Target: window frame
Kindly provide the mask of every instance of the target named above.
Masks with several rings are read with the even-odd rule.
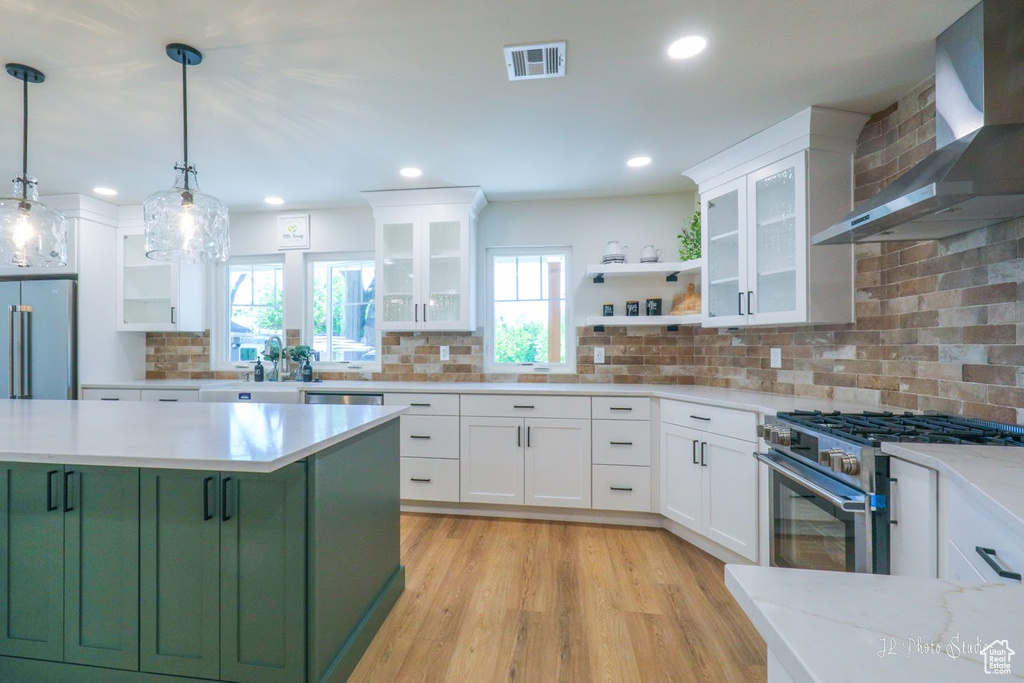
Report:
[[[522,247],[508,246],[487,247],[485,251],[486,283],[486,304],[484,338],[484,373],[506,374],[510,373],[523,374],[573,374],[577,373],[576,358],[576,334],[572,303],[575,284],[572,275],[572,259],[573,251],[571,245]],[[495,325],[494,274],[494,260],[496,256],[544,256],[547,255],[560,255],[564,257],[565,269],[564,273],[565,289],[563,293],[565,322],[565,338],[566,358],[564,362],[523,364],[499,363],[494,360]]]
[[[229,275],[231,266],[260,265],[280,265],[282,272],[281,288],[282,310],[282,343],[287,332],[287,309],[286,305],[287,271],[284,255],[270,254],[261,255],[232,257],[227,261],[215,267],[216,285],[214,293],[215,299],[213,307],[214,317],[211,324],[210,357],[211,370],[215,372],[231,372],[253,367],[256,363],[243,361],[233,362],[220,355],[226,350],[230,341],[230,313],[227,300]]]
[[[374,264],[374,274],[375,280],[377,275],[377,261],[373,252],[321,252],[305,254],[303,267],[303,317],[300,329],[303,340],[313,340],[313,304],[314,268],[317,263],[331,262],[352,263],[368,262]],[[382,332],[378,326],[376,330],[375,349],[376,347],[375,362],[357,361],[311,361],[311,365],[318,371],[333,372],[380,372],[382,367]]]

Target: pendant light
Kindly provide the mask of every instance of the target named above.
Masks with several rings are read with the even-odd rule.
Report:
[[[12,196],[0,197],[0,255],[5,263],[21,267],[43,266],[48,267],[66,266],[67,236],[67,221],[64,214],[38,201],[37,180],[27,174],[28,116],[28,83],[42,83],[46,77],[39,70],[21,64],[9,63],[5,68],[9,75],[23,82],[23,146],[21,174],[15,177]]]
[[[213,263],[226,261],[229,256],[229,224],[227,207],[215,197],[202,193],[197,186],[195,166],[189,164],[188,151],[187,81],[187,66],[198,65],[202,60],[202,54],[192,46],[176,43],[166,46],[167,55],[182,66],[183,122],[184,160],[175,166],[177,179],[173,188],[151,194],[143,203],[147,257],[155,260],[194,263]]]

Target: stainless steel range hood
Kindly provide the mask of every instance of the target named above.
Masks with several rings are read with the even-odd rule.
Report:
[[[936,138],[937,150],[836,224],[812,237],[813,244],[835,244],[905,240],[938,239],[1024,216],[1024,0],[983,0],[942,34],[936,41]]]

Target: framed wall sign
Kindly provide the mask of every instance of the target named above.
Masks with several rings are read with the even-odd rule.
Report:
[[[278,237],[278,250],[291,249],[310,249],[309,214],[298,214],[296,215],[281,215],[277,217]]]

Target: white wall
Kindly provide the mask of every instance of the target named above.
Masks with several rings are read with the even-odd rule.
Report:
[[[676,236],[682,227],[689,225],[695,206],[694,193],[589,199],[503,202],[492,202],[481,212],[478,229],[478,260],[479,324],[485,320],[486,248],[500,246],[571,246],[573,250],[573,307],[575,324],[582,325],[587,315],[600,315],[602,303],[614,303],[618,314],[625,314],[625,300],[662,296],[667,311],[674,293],[685,291],[686,282],[657,284],[608,280],[604,285],[595,285],[585,277],[586,265],[600,262],[607,241],[615,239],[630,247],[628,261],[638,263],[642,246],[652,244],[663,249],[662,260],[678,260]],[[374,248],[374,226],[371,209],[367,208],[309,211],[311,250],[277,252],[277,216],[289,212],[231,213],[231,252],[234,257],[284,253],[286,282],[285,325],[289,328],[302,328],[302,288],[290,283],[304,283],[304,254],[330,252],[372,253]]]

